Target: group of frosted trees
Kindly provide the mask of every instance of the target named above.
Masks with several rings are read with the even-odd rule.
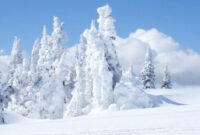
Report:
[[[51,34],[48,34],[44,25],[41,39],[36,39],[30,57],[27,56],[20,46],[20,40],[16,37],[15,37],[9,63],[7,79],[4,83],[0,82],[1,91],[0,96],[0,123],[4,123],[4,108],[8,108],[25,116],[33,118],[52,119],[62,118],[68,116],[76,116],[91,113],[89,112],[110,109],[118,109],[118,110],[136,107],[140,106],[145,107],[155,106],[151,98],[139,87],[140,83],[136,80],[131,67],[128,71],[122,71],[115,48],[114,42],[116,39],[116,33],[114,24],[114,20],[111,15],[112,11],[108,4],[97,9],[99,15],[97,29],[94,19],[91,23],[91,27],[83,32],[80,37],[80,42],[75,46],[75,50],[68,51],[64,46],[66,43],[67,36],[63,28],[64,23],[59,20],[57,16],[53,18],[53,30]],[[154,88],[155,74],[150,51],[148,51],[144,67],[142,73],[142,82],[146,88]],[[167,88],[170,84],[170,80],[167,68],[163,82],[163,87]],[[146,100],[137,101],[137,99],[144,99]],[[74,56],[69,52],[74,52]],[[73,62],[71,59],[73,56]]]
[[[70,61],[71,54],[68,50],[64,48],[67,36],[63,29],[63,23],[56,17],[53,18],[53,30],[51,34],[48,34],[44,26],[41,39],[37,39],[34,43],[30,59],[20,47],[20,40],[16,37],[15,37],[9,63],[9,70],[8,77],[5,89],[11,88],[15,91],[9,94],[9,101],[6,107],[25,116],[35,118],[40,118],[44,119],[46,118],[53,119],[62,118],[66,116],[75,116],[90,113],[94,108],[99,110],[107,109],[110,105],[114,103],[114,90],[122,75],[121,66],[120,66],[113,41],[116,35],[114,24],[114,20],[111,15],[112,9],[107,5],[97,9],[99,16],[98,21],[98,28],[96,28],[95,21],[92,21],[90,29],[86,29],[80,37],[80,43],[76,45],[74,53],[75,57],[74,62]],[[0,113],[3,114],[4,97],[1,97]]]
[[[142,83],[144,88],[146,89],[150,89],[155,88],[155,78],[154,67],[153,63],[152,54],[150,48],[148,48],[146,53],[144,65],[142,69],[140,77],[141,83]],[[164,72],[163,75],[163,79],[161,83],[161,88],[171,89],[170,88],[172,87],[170,75],[168,68],[168,66],[166,65],[163,72]]]

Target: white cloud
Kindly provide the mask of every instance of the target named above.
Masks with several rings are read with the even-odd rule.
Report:
[[[173,81],[179,84],[184,85],[200,85],[199,79],[200,77],[200,54],[199,54],[194,51],[190,49],[182,49],[182,48],[174,39],[169,36],[160,32],[154,28],[149,30],[138,29],[135,33],[131,33],[128,38],[122,39],[121,38],[117,38],[116,44],[117,46],[117,50],[121,64],[122,64],[124,68],[126,66],[130,66],[130,64],[133,64],[133,67],[137,75],[139,73],[144,61],[145,52],[148,45],[153,51],[154,61],[156,69],[157,81],[158,82],[159,82],[162,75],[163,67],[167,64],[168,64],[171,72],[172,78]]]
[[[0,50],[0,55],[4,53],[4,50]]]

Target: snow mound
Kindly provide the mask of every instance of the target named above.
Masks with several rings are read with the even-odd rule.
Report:
[[[122,78],[120,82],[116,87],[114,93],[115,101],[116,105],[119,110],[131,109],[138,108],[145,108],[158,107],[165,103],[168,104],[179,105],[183,105],[183,104],[173,101],[161,95],[155,95],[147,94],[143,89],[138,79],[133,73],[133,71],[131,67],[130,69],[124,72]]]
[[[13,111],[6,110],[5,113],[5,121],[7,124],[11,124],[23,122],[27,122],[28,120],[28,118],[26,118],[18,114],[13,112]]]
[[[149,96],[145,93],[141,87],[139,80],[136,78],[133,72],[132,67],[126,71],[123,72],[121,80],[119,84],[117,84],[117,85],[114,92],[115,97],[115,101],[117,106],[119,110],[129,109],[138,108],[145,108],[157,106],[157,104],[154,100],[154,99]]]
[[[121,110],[127,109],[140,108],[144,108],[153,107],[157,106],[157,100],[153,100],[155,99],[151,97],[147,94],[141,89],[139,89],[131,84],[132,83],[122,83],[118,85],[115,91],[115,97],[116,103],[120,111]]]

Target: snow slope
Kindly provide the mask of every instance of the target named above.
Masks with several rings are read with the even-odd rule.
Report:
[[[161,89],[149,90],[147,92],[154,95],[163,95],[168,98],[177,103],[181,103],[185,105],[174,105],[165,103],[160,107],[156,108],[136,109],[132,110],[124,111],[102,112],[97,114],[91,114],[87,116],[76,117],[57,120],[33,120],[22,117],[12,113],[13,112],[8,112],[7,119],[8,124],[0,126],[0,135],[199,135],[200,133],[200,93],[200,87],[186,87],[182,88],[179,88],[168,90]]]

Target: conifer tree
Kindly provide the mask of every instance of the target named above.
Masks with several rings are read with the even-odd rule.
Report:
[[[9,65],[10,70],[8,78],[9,79],[8,81],[9,87],[11,87],[13,88],[15,93],[11,96],[12,95],[8,96],[11,97],[11,101],[9,105],[9,109],[13,110],[19,113],[21,113],[24,108],[23,103],[27,100],[23,97],[27,97],[25,93],[26,93],[26,87],[28,86],[29,80],[28,76],[29,66],[29,61],[25,54],[25,53],[20,47],[19,39],[16,37],[15,37],[12,50],[11,53],[11,57]]]
[[[63,27],[63,22],[60,22],[59,18],[54,16],[53,21],[53,31],[51,35],[48,35],[46,31],[46,27],[43,28],[43,33],[40,44],[41,44],[41,48],[39,50],[39,56],[37,68],[40,74],[41,74],[40,79],[41,77],[41,83],[39,87],[39,93],[40,93],[37,99],[38,104],[39,102],[38,112],[40,116],[40,118],[49,118],[53,119],[58,118],[62,118],[63,116],[64,102],[65,93],[64,95],[64,90],[62,87],[63,83],[59,76],[63,73],[56,71],[58,67],[59,62],[64,50],[63,46],[64,44],[63,43],[66,39],[65,32],[64,34]],[[57,104],[54,103],[56,102]]]
[[[101,35],[104,42],[105,50],[106,51],[105,54],[106,60],[109,66],[109,70],[113,73],[113,89],[115,88],[116,82],[117,84],[120,80],[122,72],[121,69],[115,47],[114,42],[117,36],[115,29],[115,25],[114,24],[115,20],[112,17],[112,11],[111,7],[107,4],[106,5],[101,7],[97,9],[99,16],[98,20],[97,20],[99,25],[98,26],[98,30]]]
[[[5,116],[5,114],[4,109],[8,107],[8,105],[11,100],[11,98],[10,98],[12,94],[14,94],[16,89],[15,89],[11,86],[6,83],[2,83],[0,80],[0,124],[2,124],[6,123]],[[1,75],[0,73],[0,77],[1,79]]]
[[[140,77],[141,83],[142,83],[144,88],[146,89],[155,88],[155,84],[154,86],[155,80],[154,67],[153,63],[152,56],[150,48],[148,48],[146,53],[144,65],[142,69]]]
[[[83,108],[87,105],[85,99],[84,93],[85,93],[85,60],[85,43],[84,45],[82,37],[81,35],[81,40],[79,45],[76,46],[76,56],[75,60],[76,60],[75,66],[76,72],[75,86],[74,87],[73,96],[67,108],[66,116],[76,116],[81,115],[85,112],[83,112]]]
[[[37,75],[37,68],[39,56],[39,52],[40,46],[39,39],[36,39],[33,46],[31,54],[31,56],[30,69],[31,73],[33,82],[35,82],[37,79],[36,80],[35,75]]]
[[[170,73],[168,69],[168,66],[166,65],[164,70],[162,83],[161,88],[170,89],[172,88],[171,80]]]
[[[23,62],[23,52],[21,48],[20,47],[20,40],[16,37],[15,36],[12,49],[11,53],[11,57],[9,65],[9,71],[10,69],[9,74],[9,81],[10,85],[13,85],[14,74],[16,69],[17,69],[18,65],[21,65]]]

